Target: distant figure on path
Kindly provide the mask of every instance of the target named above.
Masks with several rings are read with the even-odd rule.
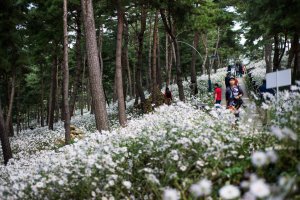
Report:
[[[214,97],[215,103],[216,104],[219,106],[220,106],[222,98],[222,90],[218,83],[215,83]]]
[[[228,65],[227,68],[227,72],[230,73],[231,71],[232,66],[230,65]]]
[[[246,73],[246,67],[247,66],[243,65],[243,75],[247,74]]]
[[[243,66],[240,62],[239,65],[239,77],[242,77],[244,73],[243,70]]]
[[[173,99],[172,98],[172,94],[168,87],[166,87],[165,94],[164,93],[165,99],[165,104],[170,105],[171,105]]]
[[[236,76],[236,70],[235,66],[232,66],[231,69],[231,76]]]
[[[237,76],[238,78],[239,74],[239,65],[241,65],[237,62],[235,65],[235,74],[232,76]]]
[[[225,85],[227,89],[230,85],[229,81],[230,79],[230,72],[228,72],[225,78]]]

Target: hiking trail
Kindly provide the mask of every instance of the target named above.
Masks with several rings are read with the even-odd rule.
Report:
[[[247,124],[249,124],[254,128],[252,129],[260,130],[263,128],[262,119],[256,107],[254,101],[253,103],[249,97],[249,92],[247,89],[244,79],[244,77],[240,77],[242,78],[238,78],[238,82],[241,89],[243,90],[244,94],[242,98],[244,103],[242,107],[241,108],[241,123],[245,122],[246,120],[248,121]],[[226,87],[224,81],[222,84],[222,106],[226,107],[226,97],[225,95],[226,91]]]

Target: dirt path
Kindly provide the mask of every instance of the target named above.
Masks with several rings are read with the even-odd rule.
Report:
[[[249,98],[248,93],[244,79],[245,78],[238,78],[239,85],[243,91],[244,92],[244,96],[242,98],[244,102],[244,104],[242,108],[240,110],[240,119],[241,125],[246,124],[247,124],[248,128],[250,128],[254,131],[253,132],[261,130],[263,128],[262,123],[262,121],[259,113],[255,105]],[[226,100],[225,95],[226,91],[225,84],[223,81],[222,86],[222,106],[226,106]]]

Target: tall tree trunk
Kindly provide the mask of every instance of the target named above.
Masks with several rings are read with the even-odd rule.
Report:
[[[67,19],[67,0],[64,0],[64,4],[63,8],[64,12],[63,17],[64,40],[64,46],[63,57],[64,61],[63,74],[63,90],[64,114],[64,118],[65,138],[65,142],[66,144],[70,144],[71,140],[70,131],[70,111],[68,95],[69,91],[69,76],[68,57],[68,33],[67,26],[68,28]]]
[[[27,128],[29,128],[30,124],[30,111],[31,110],[27,109]]]
[[[49,111],[48,122],[48,126],[49,130],[53,130],[54,116],[54,112],[55,108],[56,100],[57,78],[57,58],[55,55],[55,59],[54,57],[51,71],[51,85],[50,89],[49,106]]]
[[[64,121],[64,116],[65,118],[64,113],[65,113],[64,108],[63,94],[64,95],[63,87],[64,89],[63,84],[63,75],[61,75],[60,78],[60,111],[61,111],[60,113],[61,121]],[[63,62],[60,66],[61,74],[63,71],[64,65]]]
[[[155,17],[155,19],[153,31],[153,40],[152,57],[152,67],[151,71],[152,75],[151,77],[152,85],[152,103],[156,104],[157,102],[156,92],[157,84],[157,73],[156,75],[157,69],[157,40],[158,22],[158,12],[157,10]]]
[[[104,130],[108,130],[109,126],[108,121],[105,98],[102,81],[102,74],[100,70],[99,59],[96,39],[96,35],[93,9],[92,0],[81,0],[85,31],[86,43],[86,50],[88,59],[90,84],[91,86],[91,90],[95,113],[95,117],[96,125],[98,131]]]
[[[264,54],[266,66],[266,72],[269,73],[273,71],[272,68],[272,44],[270,40],[267,40],[265,44],[264,50]]]
[[[219,44],[220,38],[220,28],[218,25],[217,30],[217,36],[216,45],[214,53],[214,57],[216,58],[218,51]],[[215,74],[217,71],[218,65],[215,63],[219,61],[215,59],[214,59],[213,62],[214,70]]]
[[[40,120],[41,127],[44,127],[44,121],[45,123],[44,114],[44,97],[45,93],[44,90],[45,86],[44,81],[44,73],[43,64],[41,64],[41,106],[40,110],[41,108],[40,112],[41,110],[40,114],[40,118],[41,122]]]
[[[99,47],[99,56],[100,70],[100,74],[103,74],[103,69],[104,67],[102,54],[103,38],[103,29],[102,24],[100,24],[99,31],[99,39],[98,37],[99,42],[98,47],[99,45],[98,49]],[[107,105],[109,105],[109,103],[104,87],[103,90],[104,95]]]
[[[120,125],[124,127],[126,124],[126,119],[124,95],[123,91],[122,70],[122,38],[124,22],[123,21],[123,11],[122,9],[120,0],[116,0],[117,4],[117,8],[118,26],[117,37],[116,56],[116,73],[115,71],[116,77],[116,85],[118,100],[118,105],[119,121]]]
[[[177,41],[178,40],[174,38],[174,41],[173,39],[176,55],[176,79],[177,79],[176,81],[178,86],[179,94],[179,99],[184,102],[185,100],[183,85],[182,80],[183,82],[182,77],[182,72],[180,60],[180,53],[179,46]]]
[[[140,26],[141,28],[139,33],[138,34],[138,39],[137,58],[136,68],[135,79],[136,77],[135,82],[137,92],[137,96],[139,96],[141,100],[141,105],[144,112],[144,107],[145,97],[142,85],[142,76],[143,56],[144,37],[144,35],[146,28],[146,24],[147,12],[145,7],[143,6],[142,6],[140,22]]]
[[[5,126],[6,126],[5,128],[9,136],[14,136],[14,130],[10,128],[12,127],[10,126],[12,121],[12,111],[14,99],[15,91],[16,83],[15,85],[16,77],[16,73],[14,68],[11,81],[11,90],[9,100],[9,104],[7,113]]]
[[[151,72],[152,68],[152,39],[152,19],[151,21],[152,16],[150,16],[149,24],[150,22],[149,29],[149,43],[148,60],[148,70],[147,77],[149,78],[146,78],[146,86],[148,91],[151,91],[152,86],[151,82],[152,84],[152,70]]]
[[[173,59],[172,60],[173,56],[172,50],[173,45],[168,43],[170,39],[168,34],[166,31],[166,87],[168,87],[170,85],[171,75]]]
[[[296,80],[300,80],[300,48],[299,39],[299,35],[298,33],[294,33],[293,39],[294,45],[294,52],[295,56],[294,61],[293,80],[294,84]]]
[[[279,59],[280,66],[281,64],[281,62],[285,52],[287,44],[288,36],[286,32],[284,35],[284,41],[285,42],[281,43],[281,51]]]
[[[1,103],[1,98],[0,101],[0,136],[2,149],[4,161],[5,166],[8,162],[10,158],[11,160],[12,156],[12,153],[10,145],[10,143],[7,130],[6,127],[4,118]]]
[[[156,69],[157,75],[157,83],[159,87],[160,90],[162,87],[162,82],[161,67],[161,62],[160,55],[161,57],[160,53],[161,55],[160,50],[160,42],[159,31],[157,31],[157,71]]]
[[[167,32],[165,32],[165,71],[166,77],[165,75],[166,80],[165,78],[166,83],[166,87],[168,87],[169,83],[169,79],[170,80],[168,75],[169,59],[169,41],[168,43],[169,37]]]
[[[294,40],[294,37],[293,40],[291,42],[291,46],[288,51],[288,56],[289,54],[288,59],[287,68],[291,68],[292,66],[293,61],[295,54],[294,49],[295,51],[295,44],[296,44]]]
[[[81,115],[83,115],[83,110],[85,107],[84,94],[85,92],[83,91],[86,91],[85,77],[86,67],[86,59],[84,55],[83,64],[83,70],[81,83],[82,83],[81,89],[80,93],[81,91],[81,99],[80,97],[81,104],[80,102],[81,106]],[[86,93],[87,95],[87,92]]]
[[[203,45],[205,49],[205,54],[201,69],[202,73],[200,74],[205,74],[208,55],[208,48],[207,35],[208,34],[204,33],[202,34],[201,34]]]
[[[59,61],[58,63],[57,61],[56,78],[56,95],[55,93],[56,97],[55,108],[55,112],[54,121],[57,122],[59,121],[60,109],[60,100],[59,102],[60,94],[60,88],[59,75],[60,69],[59,71],[60,65]]]
[[[165,12],[162,8],[160,11],[162,19],[163,22],[166,30],[169,34],[171,38],[173,43],[174,43],[174,47],[176,55],[176,76],[179,93],[179,98],[181,101],[185,101],[184,91],[182,81],[182,72],[180,60],[180,52],[179,47],[176,36],[175,37],[174,31],[172,26],[173,26],[169,15],[168,20],[168,22],[165,13]]]
[[[280,57],[279,41],[279,35],[277,34],[275,34],[274,39],[274,50],[273,65],[273,71],[277,71],[275,70],[280,69],[279,57]]]
[[[129,95],[131,97],[133,97],[132,76],[129,61],[129,54],[128,50],[129,40],[129,31],[128,22],[126,22],[124,28],[124,50],[123,48],[124,56],[124,67],[127,72],[128,85]]]
[[[82,33],[81,28],[81,9],[79,8],[76,9],[77,14],[76,19],[76,28],[77,26],[76,33],[76,42],[75,46],[76,62],[76,74],[74,84],[73,92],[71,96],[70,103],[70,115],[73,116],[75,111],[75,105],[78,99],[80,87],[82,86],[81,80],[82,68],[82,60],[81,41],[81,37]]]
[[[103,25],[101,24],[100,23],[99,30],[98,43],[99,55],[100,71],[101,74],[103,74],[103,69],[104,67],[102,54],[103,42]]]
[[[199,38],[199,33],[197,30],[194,34],[194,37],[193,46],[195,49],[192,49],[192,54],[191,71],[191,82],[193,87],[192,90],[193,88],[192,95],[194,95],[195,96],[197,92],[197,88],[196,71],[196,56],[197,56],[195,48],[196,49],[198,48]]]

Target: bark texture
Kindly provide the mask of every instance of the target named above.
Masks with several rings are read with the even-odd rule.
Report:
[[[102,74],[100,71],[99,59],[96,39],[96,35],[93,9],[92,0],[81,0],[82,8],[82,12],[84,20],[85,35],[86,43],[86,49],[88,61],[89,79],[90,79],[91,93],[95,115],[96,126],[98,131],[104,130],[108,130],[109,126],[104,93],[102,81]]]
[[[63,97],[64,113],[64,117],[65,137],[65,142],[66,144],[70,144],[71,140],[70,133],[70,117],[69,98],[68,100],[69,94],[69,75],[68,56],[68,33],[67,26],[68,28],[67,19],[67,0],[64,0],[64,4],[63,8],[64,12],[63,16],[63,20],[64,40],[64,53],[63,57],[64,61],[63,72]]]

